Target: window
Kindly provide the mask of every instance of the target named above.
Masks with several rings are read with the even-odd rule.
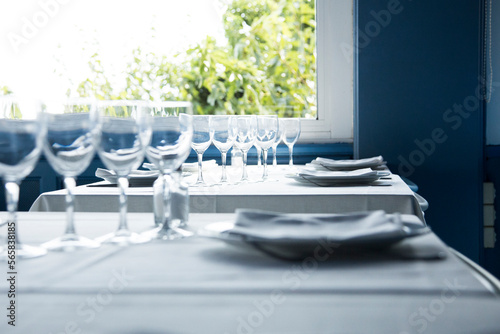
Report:
[[[353,40],[353,0],[317,0],[317,42],[318,120],[304,120],[300,142],[347,142],[352,143],[353,139]]]
[[[246,107],[261,104],[294,105],[290,100],[264,97],[254,104],[251,94],[259,94],[267,88],[262,82],[270,75],[260,72],[234,54],[246,46],[227,37],[226,31],[240,26],[239,35],[248,34],[249,25],[234,20],[247,15],[254,15],[256,20],[260,19],[259,4],[264,4],[270,0],[160,0],[108,2],[93,0],[78,2],[63,0],[18,1],[0,5],[0,24],[4,36],[0,61],[0,94],[10,91],[23,92],[46,97],[55,94],[80,95],[97,94],[101,98],[186,99],[196,97],[208,102],[202,109],[220,107],[238,109],[237,103],[229,104],[227,100],[247,93],[248,97]],[[353,32],[352,0],[316,0],[317,83],[314,82],[314,75],[301,81],[309,81],[310,94],[301,92],[308,113],[303,120],[301,142],[352,142],[353,93],[352,48]],[[272,0],[271,5],[278,6],[287,3],[298,7],[305,4],[309,5],[315,0]],[[209,89],[204,87],[195,75],[195,71],[215,72],[213,76],[205,75]],[[241,5],[246,11],[226,15],[234,2]],[[207,66],[206,50],[217,60]],[[283,17],[277,17],[275,22],[269,18],[266,30]],[[225,47],[233,42],[230,55],[225,54]],[[168,84],[179,80],[183,82],[181,88]],[[241,78],[233,74],[240,70],[248,74]],[[274,57],[263,52],[251,57]],[[239,85],[228,85],[227,81],[239,81]],[[187,63],[190,71],[181,73]],[[317,102],[314,95],[317,88]],[[306,73],[313,73],[309,68]]]

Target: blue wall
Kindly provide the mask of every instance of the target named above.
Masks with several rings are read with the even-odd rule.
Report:
[[[358,35],[358,60],[356,113],[358,128],[355,152],[361,157],[382,154],[387,160],[392,171],[407,177],[419,185],[419,192],[431,203],[426,215],[427,222],[444,241],[477,262],[482,262],[482,200],[484,128],[483,115],[483,99],[476,96],[481,72],[481,1],[473,0],[400,0],[359,0],[357,5]]]
[[[488,77],[487,81],[491,94],[491,99],[488,99],[486,105],[486,120],[487,144],[492,146],[487,146],[486,153],[486,157],[485,180],[494,184],[496,190],[496,194],[494,206],[496,213],[495,227],[496,237],[496,247],[492,249],[485,249],[484,258],[484,265],[488,268],[498,277],[500,277],[500,145],[500,84],[499,80],[500,62],[500,7],[498,1],[493,0],[491,23],[491,60],[488,53],[486,66],[488,73]],[[486,36],[486,47],[490,48],[490,36]],[[489,16],[487,22],[489,23]]]
[[[487,30],[486,41],[486,45],[488,53],[486,57],[487,64],[486,69],[488,72],[488,76],[487,80],[490,94],[486,106],[487,124],[486,122],[487,145],[500,145],[500,3],[496,0],[490,0],[493,2],[491,7],[488,1],[488,10],[491,8],[491,35],[489,26]],[[488,26],[490,25],[490,15],[486,18]]]

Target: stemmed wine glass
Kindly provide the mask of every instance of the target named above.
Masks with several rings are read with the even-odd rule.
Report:
[[[257,117],[254,115],[250,115],[246,116],[235,116],[236,135],[235,144],[242,152],[243,156],[242,177],[240,182],[246,182],[249,180],[246,168],[247,164],[247,154],[250,148],[254,145],[256,134],[256,129]]]
[[[93,240],[77,235],[74,225],[74,198],[73,191],[76,186],[75,178],[83,172],[89,165],[95,153],[95,147],[92,142],[98,135],[95,131],[97,119],[95,105],[92,101],[84,99],[72,99],[74,100],[48,102],[44,114],[47,127],[47,134],[43,142],[43,151],[52,168],[64,178],[63,182],[66,190],[66,230],[64,235],[41,245],[45,248],[51,250],[71,251],[77,249],[96,248],[101,245]]]
[[[196,115],[192,117],[192,121],[193,133],[191,146],[197,154],[198,162],[198,175],[196,183],[198,185],[206,185],[206,184],[203,178],[202,167],[203,153],[207,150],[210,145],[212,141],[213,136],[213,132],[210,128],[210,116],[206,115]]]
[[[144,234],[157,239],[168,240],[191,236],[192,233],[177,227],[172,227],[171,206],[171,190],[174,185],[171,174],[178,169],[189,155],[191,148],[191,142],[193,134],[192,120],[192,116],[185,113],[179,113],[178,116],[167,116],[165,117],[158,113],[158,108],[154,108],[154,114],[152,126],[152,138],[150,143],[146,149],[147,158],[158,168],[161,174],[163,190],[163,204],[164,220],[161,226]],[[190,106],[185,110],[191,110]]]
[[[263,155],[263,165],[264,167],[263,172],[262,181],[264,181],[268,178],[267,163],[267,153],[269,148],[271,148],[276,138],[279,127],[277,115],[257,115],[256,140],[256,144],[262,149]]]
[[[231,116],[227,115],[219,115],[215,116],[212,116],[210,120],[210,128],[213,133],[213,143],[221,153],[222,167],[222,173],[220,181],[223,184],[228,182],[226,170],[226,159],[227,153],[234,143],[236,138],[235,118]]]
[[[289,167],[293,167],[293,146],[297,141],[300,135],[301,129],[301,125],[300,118],[288,118],[282,119],[283,129],[283,139],[284,143],[288,146],[289,154]]]
[[[8,217],[6,222],[9,232],[9,236],[6,249],[0,255],[1,259],[30,258],[38,257],[47,254],[47,249],[22,244],[18,237],[17,212],[19,197],[19,185],[24,178],[29,175],[34,168],[42,151],[42,141],[46,133],[46,128],[43,119],[43,104],[39,101],[23,97],[5,96],[0,99],[0,176],[3,180],[5,186]]]
[[[279,145],[283,138],[283,126],[282,119],[279,119],[279,123],[278,132],[272,146],[273,154],[273,166],[276,167],[277,165],[277,146]]]
[[[117,175],[120,192],[119,198],[120,210],[120,218],[118,231],[99,238],[102,243],[129,244],[143,243],[151,240],[147,237],[130,231],[127,222],[127,204],[128,174],[140,166],[144,158],[145,150],[151,139],[151,124],[150,107],[144,101],[135,101],[115,100],[113,101],[102,101],[97,104],[98,118],[98,125],[100,129],[100,136],[96,146],[100,158],[106,167],[111,170]]]

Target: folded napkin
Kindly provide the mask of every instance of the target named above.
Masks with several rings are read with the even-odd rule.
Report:
[[[387,214],[383,211],[361,212],[342,214],[287,214],[241,209],[236,211],[236,218],[234,228],[229,231],[233,234],[238,234],[256,241],[268,240],[297,241],[307,241],[328,240],[329,242],[364,244],[369,245],[384,243],[390,244],[413,234],[402,222],[399,214]]]
[[[383,166],[385,163],[382,156],[370,157],[372,158],[359,159],[337,160],[318,157],[310,163],[316,164],[332,170],[350,170],[364,168],[375,168]]]

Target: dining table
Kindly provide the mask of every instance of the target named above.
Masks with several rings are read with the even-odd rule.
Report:
[[[207,237],[203,232],[211,226],[235,220],[235,213],[191,213],[187,228],[196,234],[192,237],[174,240],[155,240],[145,244],[126,246],[103,244],[100,248],[70,252],[51,252],[39,258],[17,260],[15,270],[9,270],[4,262],[4,278],[0,282],[3,315],[0,324],[0,333],[97,333],[118,334],[137,333],[148,334],[159,333],[391,333],[500,333],[500,293],[498,281],[472,262],[444,244],[432,231],[393,243],[385,248],[355,253],[343,253],[329,243],[318,243],[317,251],[303,259],[287,260],[267,254],[243,239],[238,242],[228,242],[222,238]],[[18,242],[37,245],[63,234],[66,215],[62,212],[19,212],[17,226]],[[117,229],[119,214],[111,212],[75,212],[76,232],[90,238],[96,238]],[[153,213],[145,212],[128,213],[129,228],[136,232],[146,232],[154,227]],[[418,216],[404,213],[403,220],[425,226]],[[1,227],[0,232],[4,236],[7,228]],[[1,212],[2,222],[8,214]]]
[[[191,213],[232,213],[239,208],[257,209],[293,213],[339,213],[376,210],[381,209],[389,213],[398,212],[404,214],[413,214],[425,222],[422,202],[423,198],[417,194],[396,174],[391,174],[369,184],[344,184],[333,186],[319,186],[313,183],[302,183],[291,177],[301,165],[291,169],[288,165],[268,166],[270,176],[262,182],[262,166],[253,165],[248,167],[250,182],[239,182],[241,175],[241,169],[234,166],[228,166],[229,183],[223,184],[219,182],[221,171],[219,166],[204,170],[204,176],[207,185],[196,185],[196,170],[184,177],[184,182],[189,185],[189,208]],[[73,191],[75,198],[75,212],[117,212],[119,208],[119,190],[113,182],[104,180],[96,183],[79,186]],[[130,180],[131,186],[127,191],[129,212],[154,212],[153,188],[150,184],[146,186],[142,183],[136,183],[142,186],[134,186],[134,180]],[[29,211],[64,211],[66,190],[57,190],[40,194],[31,207]]]

